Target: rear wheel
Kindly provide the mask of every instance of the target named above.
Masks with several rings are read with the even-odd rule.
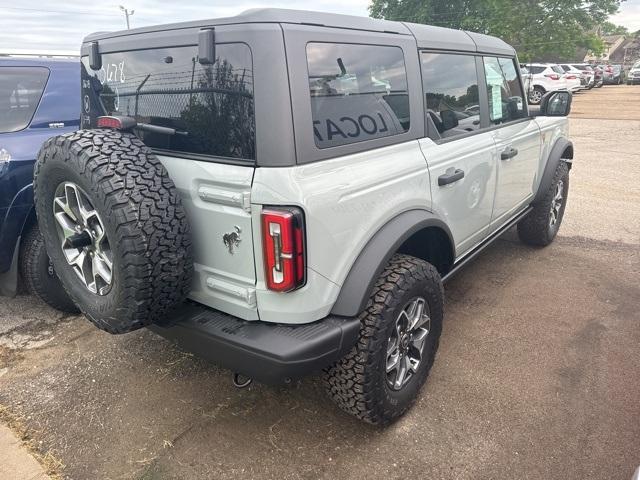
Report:
[[[440,277],[434,266],[422,260],[406,255],[396,254],[391,260],[378,279],[366,308],[360,317],[361,325],[359,341],[347,355],[327,370],[325,374],[325,381],[329,395],[341,409],[365,421],[375,424],[386,424],[404,414],[414,402],[427,377],[434,360],[442,327],[444,295]]]
[[[561,161],[557,168],[552,182],[542,200],[533,205],[533,210],[522,220],[518,223],[517,228],[519,238],[525,243],[538,246],[545,246],[550,244],[556,236],[562,221],[566,205],[569,186],[569,170],[566,162]]]
[[[545,90],[541,87],[537,86],[536,85],[531,93],[530,92],[529,99],[529,103],[536,105],[540,104],[541,100],[545,93]]]
[[[21,242],[20,263],[21,277],[28,292],[38,297],[50,306],[63,312],[78,314],[79,310],[67,294],[62,284],[58,278],[52,263],[47,253],[43,238],[36,223],[24,236]]]

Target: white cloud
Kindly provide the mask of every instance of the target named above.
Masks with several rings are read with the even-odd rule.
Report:
[[[630,32],[635,32],[640,30],[640,0],[627,0],[621,4],[620,11],[619,13],[610,17],[610,21],[618,25],[626,26]]]
[[[111,31],[120,30],[126,27],[124,16],[116,3],[111,4],[91,2],[84,0],[24,0],[19,3],[0,1],[0,17],[2,21],[2,28],[0,32],[0,52],[29,49],[42,51],[63,50],[74,52],[78,51],[82,40],[87,34],[98,31]],[[219,0],[215,2],[192,0],[169,1],[163,0],[120,0],[128,9],[136,11],[130,19],[132,28],[167,23],[230,16],[251,8],[269,7],[290,8],[300,8],[300,3],[293,0],[279,0],[275,2],[269,2],[262,0]],[[313,10],[356,15],[366,16],[369,0],[314,0]]]
[[[0,1],[0,17],[2,24],[0,31],[0,52],[22,49],[41,51],[64,50],[70,52],[78,52],[83,36],[96,31],[113,31],[125,28],[124,16],[118,7],[118,3],[100,3],[83,0],[22,0],[18,2]],[[201,19],[231,16],[250,8],[266,7],[299,8],[311,7],[315,10],[366,16],[370,0],[315,0],[312,5],[301,6],[301,2],[294,0],[279,0],[272,2],[261,0],[219,0],[215,2],[196,0],[169,1],[165,0],[119,0],[130,9],[136,10],[130,21],[132,28],[151,25]],[[621,12],[610,18],[614,23],[624,25],[632,31],[640,30],[640,0],[627,0],[621,4]]]

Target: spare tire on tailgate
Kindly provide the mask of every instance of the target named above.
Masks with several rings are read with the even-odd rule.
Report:
[[[176,188],[162,164],[146,145],[132,134],[113,130],[82,130],[49,139],[40,150],[35,169],[34,190],[35,204],[39,225],[56,272],[69,295],[86,316],[98,327],[111,333],[124,333],[165,319],[177,305],[184,301],[191,285],[193,263],[189,223]]]

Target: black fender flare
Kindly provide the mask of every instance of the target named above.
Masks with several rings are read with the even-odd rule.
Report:
[[[538,188],[537,192],[532,202],[534,204],[541,201],[551,184],[556,170],[561,161],[565,161],[568,165],[569,169],[571,169],[573,156],[573,143],[565,138],[559,138],[556,141],[549,154]],[[569,148],[570,155],[563,157],[563,154]]]
[[[351,268],[341,288],[340,292],[331,312],[334,315],[351,317],[359,314],[365,307],[376,280],[393,255],[407,239],[417,232],[428,227],[437,227],[444,231],[448,237],[451,250],[451,258],[454,258],[454,244],[451,232],[446,224],[435,214],[425,210],[414,209],[404,212],[383,225],[371,238],[360,253]]]

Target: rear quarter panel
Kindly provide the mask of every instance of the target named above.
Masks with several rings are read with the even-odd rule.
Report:
[[[413,209],[431,210],[431,197],[429,172],[417,140],[306,165],[287,168],[259,168],[255,173],[251,196],[254,207],[254,238],[260,238],[259,213],[261,205],[291,205],[301,207],[305,214],[308,282],[306,286],[295,292],[280,294],[265,289],[260,242],[256,242],[257,284],[258,306],[261,320],[303,323],[318,319],[328,314],[339,293],[339,289],[360,252],[375,233],[387,222],[402,212]]]

